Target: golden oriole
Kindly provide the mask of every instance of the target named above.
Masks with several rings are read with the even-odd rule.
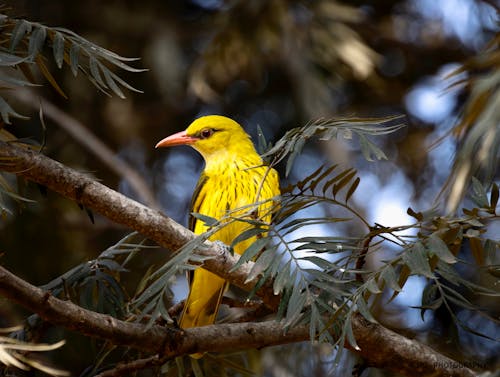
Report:
[[[228,215],[232,217],[247,216],[258,218],[266,223],[270,223],[273,204],[271,198],[280,195],[277,171],[264,165],[262,160],[256,151],[250,137],[237,122],[226,117],[214,115],[197,118],[186,130],[172,135],[158,142],[157,147],[168,147],[178,145],[190,145],[202,155],[205,161],[205,166],[195,190],[191,204],[193,212],[208,216],[220,220]],[[187,328],[213,324],[216,318],[220,303],[227,284],[225,280],[202,268],[197,268],[190,276],[190,291],[179,322],[180,328]],[[229,221],[225,226],[213,234],[209,239],[213,241],[218,240],[230,245],[236,237],[250,226],[248,222],[240,221]],[[197,234],[203,234],[209,228],[203,221],[191,216],[189,228]],[[254,237],[236,244],[233,250],[241,255],[251,243],[255,241]],[[256,202],[255,208],[250,206]]]

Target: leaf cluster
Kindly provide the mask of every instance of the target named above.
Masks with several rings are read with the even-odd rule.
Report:
[[[148,325],[152,325],[156,320],[162,320],[168,323],[174,323],[168,311],[173,295],[171,290],[171,286],[179,274],[188,271],[193,270],[200,264],[209,258],[194,253],[194,250],[203,247],[203,244],[208,238],[218,227],[214,227],[213,229],[197,237],[177,251],[173,257],[165,262],[162,266],[155,270],[150,269],[143,278],[142,282],[140,283],[136,294],[131,303],[131,311],[139,321],[146,318]]]
[[[65,342],[61,341],[53,344],[37,344],[25,342],[4,336],[0,336],[0,364],[3,364],[7,368],[14,368],[26,371],[31,369],[35,369],[56,377],[69,376],[68,372],[51,367],[31,357],[27,352],[43,352],[55,350],[63,346]],[[15,330],[15,328],[9,328],[5,329],[0,329],[0,333],[9,333]],[[0,372],[4,369],[0,367]]]
[[[454,79],[452,86],[461,86],[467,95],[460,120],[453,128],[453,132],[460,146],[454,162],[453,170],[444,188],[444,192],[449,193],[447,200],[448,211],[455,211],[463,197],[473,176],[482,177],[482,181],[489,183],[493,182],[498,171],[498,161],[500,154],[500,116],[498,110],[500,94],[500,66],[498,62],[498,50],[500,43],[500,33],[497,33],[484,51],[468,60],[456,70],[449,75],[449,79]]]
[[[80,71],[100,90],[109,95],[113,93],[121,98],[125,97],[121,87],[138,92],[141,92],[134,88],[112,71],[113,66],[131,72],[140,72],[145,70],[135,68],[126,63],[137,60],[136,58],[126,58],[99,46],[71,31],[63,28],[46,26],[40,23],[10,17],[0,13],[0,82],[7,88],[38,85],[36,81],[33,69],[37,67],[39,71],[55,90],[64,97],[68,98],[50,71],[48,63],[51,59],[59,69],[67,65],[75,77]],[[4,98],[0,96],[0,113],[4,122],[10,124],[10,116],[24,118],[9,106]]]
[[[342,137],[348,140],[352,139],[355,134],[358,138],[362,154],[369,161],[387,159],[385,153],[374,143],[367,137],[372,136],[383,136],[397,131],[405,126],[402,121],[403,116],[390,116],[378,118],[342,118],[320,119],[311,122],[301,127],[294,128],[290,130],[267,151],[263,154],[263,158],[270,161],[274,165],[286,158],[287,158],[285,173],[288,177],[296,157],[300,154],[305,144],[314,137],[324,140],[330,140],[334,138]]]
[[[122,319],[127,312],[126,308],[129,298],[120,279],[121,274],[128,272],[127,265],[140,250],[153,247],[144,244],[145,240],[136,232],[132,232],[105,250],[95,259],[82,263],[44,285],[40,287],[55,296],[76,302],[81,306],[91,310],[112,315]],[[32,315],[27,322],[31,328],[38,325],[40,320],[37,315]],[[18,332],[17,337],[24,340],[28,334]]]
[[[91,83],[101,91],[108,95],[114,94],[121,98],[125,98],[123,88],[138,92],[142,92],[133,87],[114,72],[116,68],[129,72],[141,72],[145,70],[132,67],[129,63],[138,59],[124,57],[99,46],[70,30],[57,27],[50,27],[39,23],[11,17],[6,14],[0,14],[0,140],[8,142],[20,142],[17,138],[5,128],[5,124],[11,124],[11,118],[28,119],[11,107],[5,95],[9,93],[7,89],[38,86],[35,71],[36,69],[60,95],[67,98],[65,93],[51,72],[52,68],[51,63],[61,69],[65,66],[69,68],[75,77],[80,73],[87,77]],[[3,173],[0,177],[0,214],[3,218],[11,212],[6,197],[19,203],[26,203],[31,201],[23,197]],[[0,164],[12,164],[13,160],[3,159]],[[24,144],[18,144],[26,147],[30,147]],[[42,115],[41,122],[44,128]]]
[[[190,86],[199,97],[208,102],[213,101],[224,87],[234,80],[243,79],[259,87],[266,76],[266,69],[277,64],[292,74],[303,92],[312,93],[318,102],[328,103],[328,82],[345,78],[355,80],[362,79],[375,74],[374,70],[378,56],[359,34],[356,25],[362,23],[364,13],[354,6],[325,0],[301,3],[300,9],[293,3],[257,0],[250,3],[243,1],[228,3],[223,12],[217,12],[213,15],[216,28],[205,31],[211,37],[207,42],[200,57],[194,65]],[[299,97],[304,108],[308,108],[309,95]]]

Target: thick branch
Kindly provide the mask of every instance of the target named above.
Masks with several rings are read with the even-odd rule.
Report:
[[[301,326],[285,331],[282,324],[274,321],[254,323],[222,324],[184,330],[167,329],[157,326],[146,330],[142,325],[123,322],[109,316],[85,310],[69,302],[60,300],[14,276],[0,267],[0,293],[18,303],[35,312],[48,321],[90,336],[108,339],[114,343],[152,351],[171,357],[184,354],[208,351],[223,351],[266,346],[301,341],[309,338],[309,326]],[[0,170],[12,172],[45,186],[105,216],[111,220],[136,230],[167,248],[177,249],[194,238],[194,234],[159,212],[148,208],[67,167],[42,155],[0,141]],[[378,324],[369,323],[359,315],[352,318],[353,331],[360,349],[356,350],[370,365],[386,368],[409,376],[430,374],[448,376],[474,376],[468,368],[457,368],[454,362],[426,346],[395,333]],[[204,262],[204,267],[244,289],[249,290],[256,284],[256,280],[245,282],[253,262],[251,261],[235,272],[228,273],[239,257],[231,255],[223,245],[208,242],[196,250],[197,253],[214,257]],[[273,295],[270,287],[263,287],[259,293],[268,306],[276,308],[279,298]]]

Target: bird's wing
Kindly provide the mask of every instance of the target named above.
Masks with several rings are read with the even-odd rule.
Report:
[[[193,193],[190,205],[190,213],[188,226],[191,231],[194,231],[195,227],[195,224],[197,220],[191,213],[199,213],[200,206],[204,199],[203,197],[199,197],[203,187],[207,183],[208,177],[203,173],[201,173],[200,177]]]
[[[207,183],[208,177],[202,172],[193,193],[190,205],[189,218],[188,223],[188,227],[191,231],[195,231],[195,226],[197,218],[192,215],[192,213],[199,213],[200,206],[204,198],[199,197],[203,187]],[[190,287],[193,279],[194,272],[195,271],[191,270],[187,272],[187,279]]]

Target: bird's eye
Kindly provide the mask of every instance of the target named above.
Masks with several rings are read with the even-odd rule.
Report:
[[[201,130],[200,135],[200,136],[202,139],[206,139],[210,137],[214,132],[214,129],[208,128]]]

